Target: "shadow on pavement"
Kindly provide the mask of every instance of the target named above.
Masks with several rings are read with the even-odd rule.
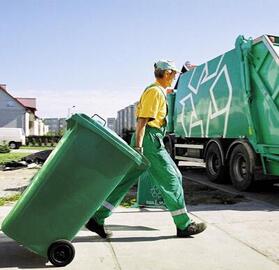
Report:
[[[157,231],[159,230],[154,228],[143,226],[135,226],[119,225],[108,225],[107,228],[113,231]]]
[[[9,188],[3,190],[5,191],[13,191],[22,192],[29,186],[25,185],[24,186],[13,188]]]
[[[114,237],[107,239],[101,239],[100,237],[96,236],[97,237],[87,236],[77,236],[73,241],[73,243],[92,242],[112,242],[110,243],[117,242],[146,242],[162,240],[171,239],[177,239],[176,235],[170,235],[166,236],[162,236],[146,237],[118,237],[114,238]],[[189,239],[191,238],[193,237],[189,237]]]
[[[159,230],[154,228],[143,226],[136,226],[120,225],[107,225],[105,227],[113,231],[157,231]],[[80,230],[85,231],[89,231],[84,227]]]
[[[47,259],[40,256],[28,250],[21,246],[16,242],[8,238],[2,233],[0,233],[0,268],[16,268],[16,267],[20,269],[31,268],[44,268],[53,267],[50,265],[46,265]]]
[[[102,239],[102,238],[94,234],[95,235],[89,236],[76,236],[72,241],[72,243],[78,243],[93,242],[105,242],[106,240],[107,239]]]
[[[166,236],[161,236],[143,237],[121,237],[113,238],[108,239],[108,241],[113,243],[114,242],[146,242],[155,241],[171,239],[177,239],[176,235],[170,235]]]

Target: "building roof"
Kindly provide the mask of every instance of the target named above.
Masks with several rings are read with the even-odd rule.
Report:
[[[30,109],[35,111],[37,110],[36,107],[36,98],[16,98],[23,106]]]
[[[20,105],[25,108],[27,108],[15,98],[10,94],[7,92],[6,85],[4,84],[0,84],[0,92],[2,90],[4,92],[13,99]]]
[[[0,84],[0,92],[1,90],[3,91],[9,96],[13,99],[19,104],[26,109],[28,109],[32,111],[35,114],[36,108],[36,98],[17,98],[13,97],[10,93],[7,92],[6,84]],[[38,118],[40,118],[36,116],[36,115],[34,116]]]

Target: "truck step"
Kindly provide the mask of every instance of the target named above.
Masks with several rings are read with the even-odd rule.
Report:
[[[175,144],[175,147],[178,148],[183,148],[198,149],[203,149],[204,147],[203,145],[191,144]]]
[[[200,162],[204,162],[204,160],[199,158],[195,158],[180,156],[175,156],[175,159],[178,160],[185,161]]]

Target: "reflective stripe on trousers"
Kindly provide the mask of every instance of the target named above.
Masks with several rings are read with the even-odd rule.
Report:
[[[186,207],[181,209],[173,211],[170,212],[173,217],[176,216],[184,214],[187,214],[187,210]]]
[[[103,206],[111,211],[113,211],[113,210],[115,207],[113,205],[106,201],[104,201],[102,206]]]

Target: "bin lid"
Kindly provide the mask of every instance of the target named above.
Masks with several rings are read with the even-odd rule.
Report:
[[[140,166],[144,165],[147,167],[149,164],[148,160],[142,155],[140,154],[127,144],[127,142],[125,141],[115,133],[115,132],[108,128],[104,126],[99,122],[91,118],[85,114],[79,113],[73,115],[69,118],[66,120],[68,124],[68,128],[71,128],[75,126],[73,123],[78,123],[79,125],[84,127],[99,135],[109,143],[113,145],[125,154],[135,161],[136,164]]]

